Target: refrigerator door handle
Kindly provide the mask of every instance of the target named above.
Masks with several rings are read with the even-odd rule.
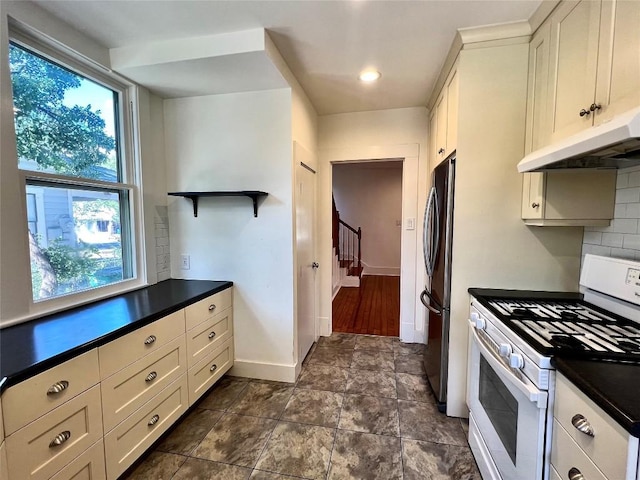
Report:
[[[435,257],[434,253],[435,249],[434,243],[439,236],[438,221],[437,215],[433,215],[437,209],[436,189],[433,186],[429,194],[424,216],[423,235],[423,252],[427,274],[430,278],[433,274]],[[432,225],[432,229],[428,228]]]
[[[431,295],[427,290],[426,288],[425,288],[420,295],[420,298],[421,302],[428,310],[437,315],[440,316],[442,315],[442,309],[439,310],[435,308],[431,305],[431,301],[432,302],[436,303],[433,299]],[[429,300],[425,300],[425,297],[428,297]]]

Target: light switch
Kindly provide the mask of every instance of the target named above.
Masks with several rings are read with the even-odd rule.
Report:
[[[406,221],[406,230],[415,230],[415,218],[407,218]]]

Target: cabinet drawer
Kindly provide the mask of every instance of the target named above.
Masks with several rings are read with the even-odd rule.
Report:
[[[104,379],[144,356],[156,350],[185,332],[184,310],[180,310],[141,328],[101,347],[98,348],[101,378]]]
[[[187,331],[216,314],[224,310],[232,305],[232,288],[228,288],[189,306],[185,307],[186,325]]]
[[[67,465],[90,446],[97,442],[103,435],[100,395],[100,387],[96,385],[87,391],[79,395],[6,438],[7,455],[9,459],[9,476],[13,479],[47,479]],[[54,441],[60,443],[55,446]]]
[[[188,376],[189,384],[189,404],[191,405],[219,379],[224,373],[230,369],[233,364],[234,354],[233,337],[231,337],[218,348],[209,354],[201,361],[189,370]]]
[[[106,379],[101,383],[104,427],[105,432],[109,431],[175,380],[187,370],[185,339],[183,334],[165,345]]]
[[[556,398],[554,416],[567,433],[591,459],[606,476],[611,479],[621,479],[626,478],[626,461],[628,449],[628,433],[574,386],[563,375],[557,375]],[[573,426],[572,418],[579,414],[587,420],[594,430],[594,437],[586,435]]]
[[[53,480],[102,480],[106,479],[104,451],[104,445],[102,440],[100,440],[50,479]]]
[[[92,350],[9,388],[2,396],[2,404],[4,416],[4,422],[7,436],[50,411],[96,384],[99,380],[98,355],[96,350]]]
[[[205,357],[206,354],[214,350],[228,339],[233,333],[233,312],[232,308],[227,308],[187,332],[188,367],[190,368]]]
[[[573,440],[555,418],[552,445],[551,463],[562,478],[569,478],[569,471],[574,468],[580,471],[586,480],[608,480],[603,474],[582,450]],[[626,464],[624,457],[626,454],[626,449],[623,455],[623,458],[618,459],[624,468]],[[617,477],[611,477],[611,480],[616,479],[622,480],[625,476],[624,475]]]
[[[105,449],[107,477],[114,480],[123,472],[165,431],[186,411],[188,400],[186,375],[184,375],[167,387],[141,408],[121,423],[105,436]]]

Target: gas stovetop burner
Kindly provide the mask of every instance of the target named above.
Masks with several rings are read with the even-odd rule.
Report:
[[[588,349],[586,345],[575,337],[567,335],[556,334],[551,336],[551,344],[555,347],[561,350],[567,349],[572,350],[587,351]]]
[[[636,323],[592,306],[580,300],[559,300],[537,299],[533,300],[509,298],[492,298],[487,300],[499,319],[517,334],[525,339],[539,352],[551,355],[555,352],[572,355],[590,355],[603,358],[615,358],[640,360],[640,326]]]

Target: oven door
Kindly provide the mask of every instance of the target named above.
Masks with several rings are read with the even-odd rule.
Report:
[[[478,330],[470,323],[469,391],[467,396],[472,419],[470,423],[470,442],[481,471],[485,480],[539,480],[543,478],[545,453],[545,426],[547,413],[548,393],[540,390],[523,374],[510,368],[507,363],[496,351],[497,346],[488,338],[484,330]],[[479,440],[471,442],[472,437]]]

